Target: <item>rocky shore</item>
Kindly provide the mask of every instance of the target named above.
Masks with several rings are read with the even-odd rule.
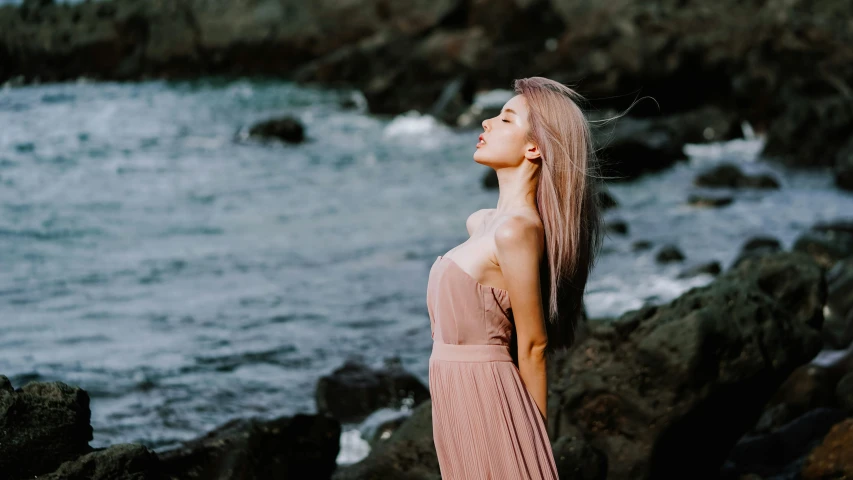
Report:
[[[737,138],[752,128],[766,136],[764,156],[790,166],[832,168],[838,187],[853,191],[853,33],[849,21],[849,1],[738,2],[513,0],[359,1],[252,0],[241,2],[122,0],[56,4],[49,0],[27,0],[20,6],[0,6],[0,81],[10,85],[75,79],[124,80],[189,78],[204,75],[266,75],[329,86],[352,86],[362,91],[371,114],[398,114],[414,108],[455,126],[471,126],[494,111],[474,104],[475,93],[508,86],[513,78],[538,74],[573,84],[591,99],[591,116],[600,120],[623,111],[636,98],[651,95],[618,121],[595,130],[607,178],[626,182],[684,159],[684,144]],[[853,219],[813,225],[787,252],[776,238],[749,238],[733,265],[706,264],[685,268],[683,275],[710,274],[718,278],[666,304],[628,312],[616,319],[589,320],[576,346],[549,363],[548,429],[562,479],[822,479],[853,477]],[[0,476],[14,480],[37,477],[53,479],[306,478],[363,479],[439,479],[432,437],[429,391],[393,362],[379,371],[349,362],[317,382],[317,414],[267,419],[236,419],[174,449],[157,453],[133,443],[93,450],[88,393],[57,381],[13,385],[0,374]],[[696,193],[684,201],[693,207],[722,208],[734,202],[733,190],[782,188],[776,177],[747,174],[734,165],[722,165],[695,178]],[[409,405],[412,413],[385,421],[368,437],[371,453],[357,464],[337,467],[342,422],[360,421],[382,408]],[[253,127],[251,135],[300,142],[304,134],[295,119],[278,119]],[[688,261],[675,245],[662,245],[655,256],[660,264]],[[607,229],[615,235],[627,233],[630,224],[612,220]],[[493,175],[485,177],[484,187],[495,187]]]
[[[853,30],[849,26],[849,1],[687,2],[671,0],[602,2],[565,0],[454,0],[398,2],[383,0],[302,2],[294,0],[254,0],[242,2],[119,0],[55,4],[50,0],[27,0],[20,6],[0,6],[0,82],[19,83],[70,80],[81,77],[115,80],[198,77],[204,75],[268,75],[303,82],[356,87],[365,95],[371,114],[398,114],[414,108],[456,125],[466,116],[476,92],[509,87],[512,78],[539,74],[574,85],[592,100],[590,106],[605,114],[624,111],[635,98],[650,96],[629,111],[633,119],[617,122],[616,142],[604,155],[613,177],[629,179],[645,171],[663,168],[680,157],[682,143],[717,140],[740,134],[741,120],[767,135],[765,154],[789,165],[834,167],[838,186],[853,190],[853,115],[850,87],[853,82]]]
[[[628,312],[616,319],[589,320],[577,345],[549,363],[548,429],[562,479],[611,479],[700,478],[717,479],[847,478],[853,474],[853,308],[849,287],[853,276],[853,231],[847,221],[814,226],[790,252],[755,247],[709,285],[692,289],[670,303]],[[311,471],[311,478],[358,479],[440,479],[432,437],[429,393],[427,388],[393,361],[378,371],[351,361],[317,382],[317,415],[300,414],[271,420],[237,419],[173,450],[155,453],[140,445],[124,444],[102,449],[90,449],[89,398],[84,390],[58,382],[31,382],[16,389],[0,375],[0,469],[12,480],[30,478],[147,479],[208,478],[297,478]],[[354,465],[336,466],[342,422],[361,421],[373,412],[406,404],[410,413],[380,424],[368,440],[372,448],[368,456]],[[844,251],[844,258],[825,253]]]

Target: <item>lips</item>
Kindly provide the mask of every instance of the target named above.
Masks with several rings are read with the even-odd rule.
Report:
[[[478,140],[484,143],[485,143],[485,141],[482,134],[478,137]]]

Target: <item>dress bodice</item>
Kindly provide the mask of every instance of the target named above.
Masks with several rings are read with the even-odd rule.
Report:
[[[481,284],[449,257],[438,256],[430,269],[427,291],[427,303],[434,341],[447,344],[492,345],[509,345],[514,327],[509,294],[506,290]]]

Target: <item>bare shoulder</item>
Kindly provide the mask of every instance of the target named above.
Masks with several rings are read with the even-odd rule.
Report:
[[[520,255],[538,260],[544,251],[544,226],[538,216],[526,214],[514,214],[499,224],[495,231],[495,243],[499,257],[514,256]]]
[[[483,224],[485,219],[490,216],[494,213],[496,209],[480,209],[470,214],[466,221],[466,227],[470,237],[473,233],[479,226]]]

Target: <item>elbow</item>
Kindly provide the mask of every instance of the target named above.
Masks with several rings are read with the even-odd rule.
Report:
[[[541,342],[537,343],[532,343],[524,346],[520,345],[518,347],[518,353],[519,359],[541,360],[545,358],[545,354],[547,345],[547,342]]]

